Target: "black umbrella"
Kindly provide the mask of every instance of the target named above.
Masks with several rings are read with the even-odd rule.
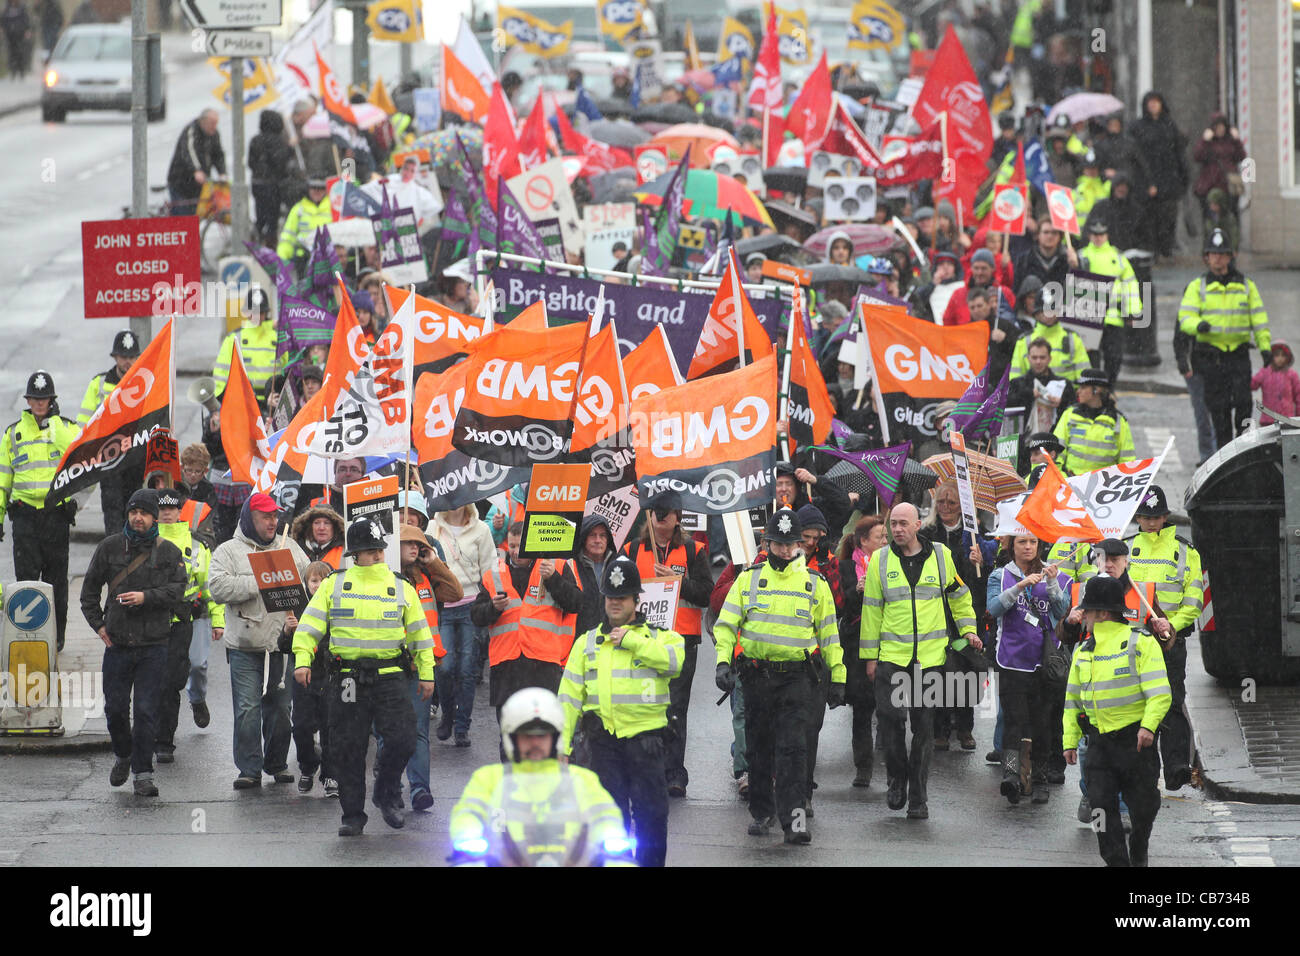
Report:
[[[787,236],[770,233],[737,241],[735,247],[737,254],[743,261],[743,257],[751,253],[758,252],[762,253],[770,258],[777,258],[800,254],[805,254],[801,244]]]
[[[619,98],[598,98],[594,100],[596,107],[605,118],[618,117],[627,117],[632,114],[633,109],[627,100]]]
[[[900,500],[919,501],[927,490],[933,487],[938,481],[938,476],[930,469],[909,458],[905,463],[898,496],[894,499],[896,503]],[[838,460],[823,476],[850,493],[857,492],[862,499],[876,494],[875,485],[867,475],[850,461]]]
[[[609,145],[629,150],[648,141],[652,136],[627,120],[610,120],[606,119],[592,122],[586,127],[586,135]]]
[[[808,209],[798,208],[789,203],[779,200],[769,200],[764,203],[777,229],[782,230],[790,223],[795,223],[803,230],[802,234],[805,240],[815,233],[817,229],[817,218],[815,213]]]
[[[873,277],[868,272],[855,266],[847,266],[823,263],[810,267],[813,286],[821,285],[833,282],[842,282],[856,284],[873,282]]]
[[[637,188],[637,173],[632,167],[622,167],[612,171],[598,174],[590,177],[589,182],[593,202],[603,203],[608,202],[635,202],[634,194]]]
[[[806,167],[790,167],[780,166],[764,170],[763,175],[764,181],[768,188],[777,190],[782,192],[795,193],[802,196],[807,184],[808,173]]]
[[[683,103],[653,103],[642,107],[633,112],[632,119],[634,123],[651,122],[659,122],[673,125],[681,123],[692,123],[699,122],[700,117],[692,108]]]

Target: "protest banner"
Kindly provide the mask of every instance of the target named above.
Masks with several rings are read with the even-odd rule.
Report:
[[[406,286],[426,281],[429,276],[419,239],[417,219],[413,210],[408,208],[393,208],[370,218],[375,232],[373,242],[378,246],[381,262],[381,268],[393,285]]]
[[[255,578],[261,600],[268,613],[289,612],[298,615],[305,609],[308,599],[291,551],[286,548],[263,551],[250,551],[247,556]]]
[[[583,230],[561,159],[552,159],[506,180],[507,184],[518,199],[529,219],[534,222],[554,218],[559,218],[565,248],[575,250],[583,248]]]
[[[344,485],[344,521],[346,527],[359,518],[368,517],[379,523],[388,539],[384,562],[392,569],[401,570],[399,535],[395,533],[400,522],[395,516],[399,493],[399,480],[396,474],[377,478],[372,478]],[[347,560],[350,565],[351,559],[348,555]]]
[[[681,575],[642,579],[640,595],[637,602],[637,611],[644,615],[647,623],[653,627],[670,630],[674,627],[676,611],[680,599],[681,585]]]
[[[608,525],[614,549],[620,550],[628,537],[639,511],[639,500],[635,486],[626,486],[597,497],[588,499],[584,508],[584,517],[600,517]]]
[[[181,480],[181,470],[179,456],[179,443],[170,436],[169,429],[162,428],[157,430],[149,438],[146,449],[145,475],[149,476],[155,472],[161,472],[170,476],[175,483]]]

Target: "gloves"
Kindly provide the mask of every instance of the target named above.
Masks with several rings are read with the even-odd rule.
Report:
[[[3,520],[4,519],[0,518],[0,542],[3,542],[4,536]]]
[[[734,690],[735,684],[735,676],[729,663],[718,663],[715,673],[715,683],[719,690],[728,693]]]
[[[846,686],[842,683],[834,683],[830,685],[828,696],[828,704],[831,710],[846,704]]]
[[[1272,354],[1271,350],[1261,349],[1260,353],[1265,366],[1269,365],[1272,361]]]
[[[1196,329],[1198,333],[1204,334],[1210,332],[1210,322],[1203,320],[1197,324]]]

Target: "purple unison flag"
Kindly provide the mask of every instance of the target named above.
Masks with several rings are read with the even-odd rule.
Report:
[[[469,237],[469,255],[471,270],[476,270],[477,252],[483,248],[491,248],[496,239],[498,224],[496,213],[484,194],[480,175],[458,134],[457,142],[460,149],[465,175],[461,181],[467,195],[466,210],[471,225]]]
[[[871,480],[886,507],[891,507],[898,490],[902,475],[911,450],[911,441],[898,445],[880,449],[850,452],[828,446],[811,446],[816,450],[851,463]]]
[[[659,209],[653,219],[653,227],[656,235],[655,250],[656,260],[653,265],[661,276],[667,273],[675,251],[681,222],[681,212],[685,194],[687,176],[690,165],[690,148],[686,153],[669,183]]]
[[[1005,370],[998,385],[969,417],[965,424],[958,426],[967,440],[986,440],[997,436],[1001,431],[1009,389],[1009,374],[1010,370],[1009,365]]]
[[[278,296],[283,296],[291,291],[293,283],[293,277],[287,266],[272,249],[245,241],[245,246],[258,263],[264,268],[274,281]]]
[[[948,419],[952,428],[959,429],[968,438],[977,437],[967,430],[973,428],[979,432],[986,432],[990,422],[987,417],[994,415],[993,406],[988,403],[1000,393],[1001,397],[1000,401],[995,403],[999,414],[998,423],[1000,428],[1001,414],[1005,406],[1009,366],[1004,372],[1002,381],[997,388],[993,388],[990,381],[991,366],[987,363],[968,387],[954,407]]]
[[[646,207],[641,207],[641,212],[643,236],[642,259],[640,273],[644,275],[657,276],[666,275],[668,270],[667,262],[669,257],[663,257],[658,246],[658,237],[650,209]]]
[[[536,227],[528,217],[503,177],[498,180],[498,222],[497,247],[500,252],[546,260],[546,248]]]

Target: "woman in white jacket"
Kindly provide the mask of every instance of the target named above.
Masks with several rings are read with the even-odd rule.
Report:
[[[470,610],[481,587],[484,575],[496,567],[498,559],[490,528],[479,518],[475,504],[470,503],[451,511],[437,512],[428,530],[442,546],[448,566],[460,582],[465,594],[460,601],[443,605],[439,613],[439,632],[447,654],[440,663],[438,689],[442,717],[436,731],[438,740],[447,740],[454,733],[456,747],[470,746],[468,734],[475,695],[479,657],[479,629],[470,621]]]

